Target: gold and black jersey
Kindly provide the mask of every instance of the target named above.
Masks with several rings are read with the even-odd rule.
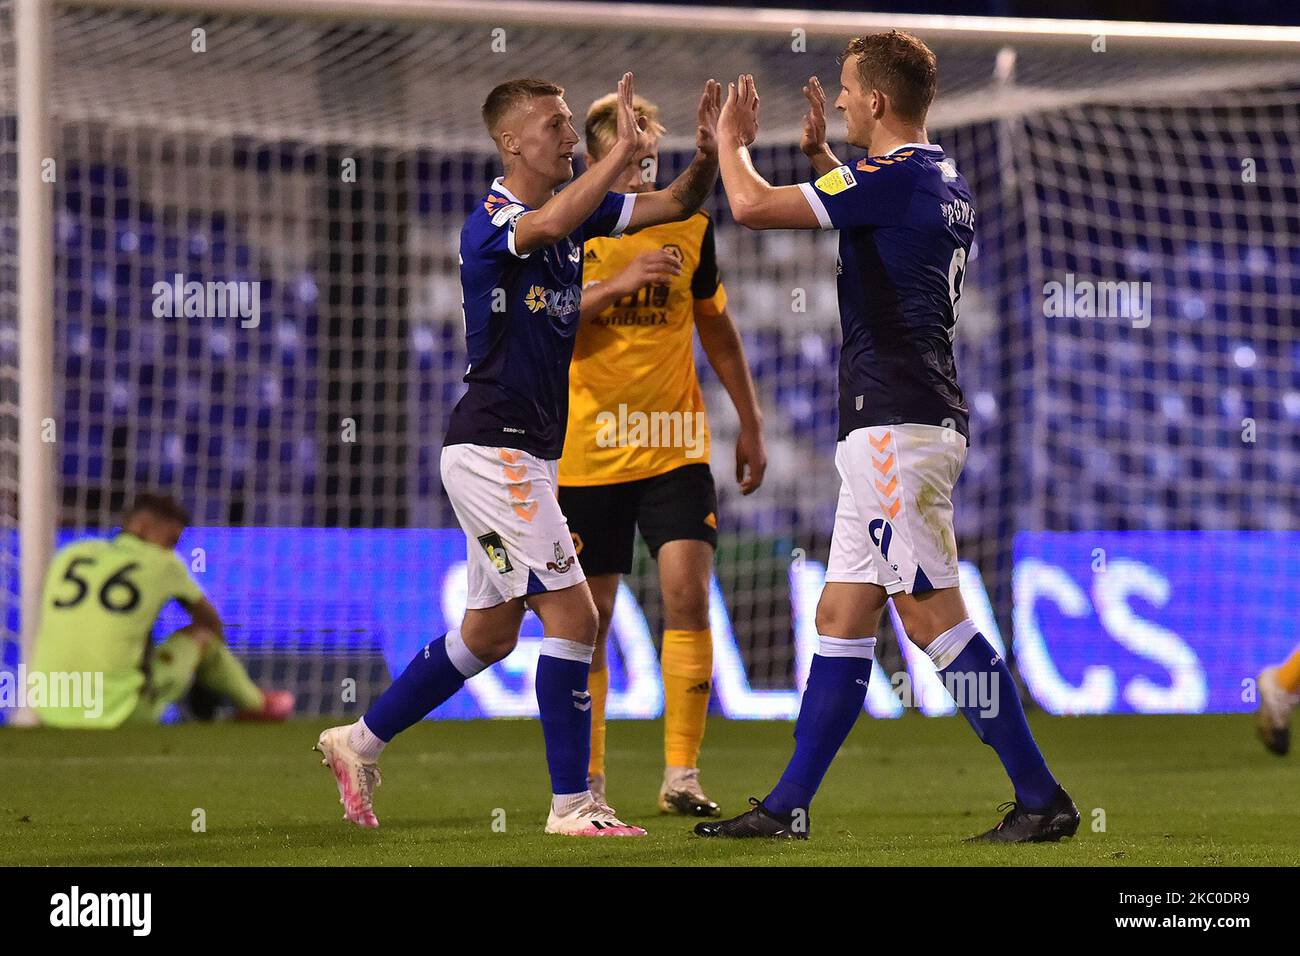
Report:
[[[617,239],[597,238],[584,243],[584,284],[603,282],[619,273],[644,252],[663,249],[683,262],[682,273],[667,282],[651,283],[611,304],[601,314],[580,323],[570,370],[568,423],[559,476],[560,485],[589,486],[631,481],[659,475],[686,464],[708,462],[709,444],[707,419],[694,360],[695,316],[718,316],[726,306],[726,296],[717,266],[712,221],[701,211],[685,221],[658,225]]]

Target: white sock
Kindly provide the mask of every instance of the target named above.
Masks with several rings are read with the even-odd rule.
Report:
[[[372,761],[376,760],[386,746],[386,742],[374,735],[361,718],[350,726],[348,739],[349,745],[363,760]]]
[[[552,810],[558,816],[565,816],[591,799],[591,794],[589,790],[585,790],[579,793],[569,794],[553,794],[552,803]]]
[[[924,650],[938,669],[942,670],[952,664],[978,632],[977,626],[970,619],[966,619],[939,635]]]

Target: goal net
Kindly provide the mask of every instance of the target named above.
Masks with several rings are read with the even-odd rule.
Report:
[[[965,587],[980,626],[1011,642],[1013,544],[1018,532],[1147,529],[1280,529],[1300,526],[1300,230],[1296,164],[1300,143],[1300,62],[1296,45],[1238,31],[958,19],[550,3],[99,1],[53,5],[50,116],[54,179],[45,187],[53,209],[56,459],[60,534],[107,533],[137,492],[160,489],[185,501],[196,517],[181,550],[229,622],[229,641],[260,678],[296,689],[303,712],[353,712],[463,605],[463,541],[438,477],[438,448],[465,366],[456,241],[464,217],[499,170],[477,109],[493,84],[523,74],[555,79],[576,115],[630,69],[666,124],[661,181],[690,161],[698,93],[705,79],[754,72],[764,103],[755,166],[777,184],[810,177],[797,145],[807,76],[833,87],[846,38],[895,25],[917,32],[938,54],[942,84],[929,129],[971,183],[978,207],[978,242],[965,279],[957,341],[959,374],[972,410],[972,446],[955,501]],[[699,360],[713,430],[720,536],[712,623],[721,633],[717,704],[735,717],[794,714],[839,485],[833,462],[838,341],[833,233],[749,232],[732,223],[720,192],[711,205],[724,281],[765,412],[770,467],[761,492],[742,499],[731,476],[736,417],[706,361]],[[0,516],[10,546],[0,549],[6,666],[18,661],[15,88],[12,0],[0,0]],[[642,548],[615,621],[613,715],[656,714],[655,649],[661,618],[654,567]],[[529,713],[528,651],[524,648],[467,698],[464,713]],[[880,679],[908,669],[924,685],[924,664],[905,641],[887,640]],[[873,685],[872,713],[897,714],[896,697]],[[831,118],[832,146],[846,159],[842,124]],[[192,283],[204,305],[187,308]]]

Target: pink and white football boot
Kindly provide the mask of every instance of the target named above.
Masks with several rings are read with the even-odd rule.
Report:
[[[557,813],[552,805],[545,829],[545,833],[587,837],[637,837],[647,835],[647,831],[639,827],[625,823],[618,818],[613,809],[590,795],[588,799],[563,815]]]
[[[322,732],[314,749],[323,755],[322,765],[329,767],[334,775],[345,812],[344,819],[363,828],[377,828],[379,824],[372,805],[373,791],[383,782],[376,762],[364,760],[349,744],[350,727],[344,724]]]

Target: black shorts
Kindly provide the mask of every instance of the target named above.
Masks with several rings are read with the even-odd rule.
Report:
[[[582,570],[586,576],[617,573],[629,574],[632,569],[635,535],[638,527],[654,559],[664,543],[675,540],[702,540],[717,548],[716,490],[709,465],[702,463],[685,465],[660,475],[634,481],[594,486],[560,486],[557,500],[568,522]]]

